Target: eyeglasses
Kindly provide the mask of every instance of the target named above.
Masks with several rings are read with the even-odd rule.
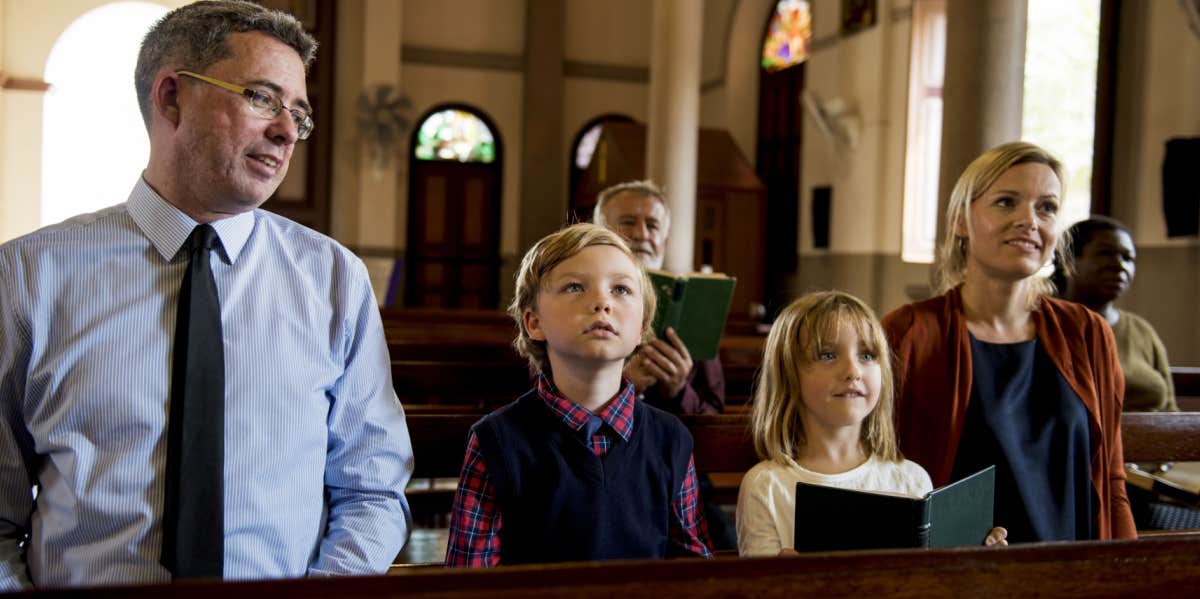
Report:
[[[214,85],[226,90],[243,96],[248,100],[253,111],[260,116],[272,119],[276,118],[283,110],[287,110],[297,129],[297,136],[299,140],[305,140],[310,136],[314,126],[314,122],[309,114],[298,109],[285,107],[281,100],[275,96],[265,92],[247,88],[186,70],[174,73],[179,76],[185,76]]]

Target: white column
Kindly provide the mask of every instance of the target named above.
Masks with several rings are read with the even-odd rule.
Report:
[[[949,195],[962,171],[975,157],[994,146],[1021,138],[1025,47],[1027,23],[1027,0],[947,0],[947,38],[939,190],[939,208],[943,218]],[[939,221],[939,240],[946,224]]]
[[[650,76],[650,101],[646,161],[647,176],[666,188],[671,216],[671,225],[664,265],[669,271],[686,272],[694,270],[694,244],[696,201],[697,146],[700,104],[700,76],[702,21],[703,5],[696,0],[655,0],[653,10],[653,37]]]

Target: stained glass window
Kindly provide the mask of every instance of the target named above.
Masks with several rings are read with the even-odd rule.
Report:
[[[446,160],[462,162],[473,162],[490,163],[494,161],[496,151],[493,133],[481,119],[467,111],[456,109],[448,109],[434,113],[422,123],[418,132],[415,155],[418,160]]]
[[[811,7],[809,0],[779,0],[769,23],[763,46],[761,62],[762,67],[769,71],[778,71],[804,62],[808,57],[812,31]]]

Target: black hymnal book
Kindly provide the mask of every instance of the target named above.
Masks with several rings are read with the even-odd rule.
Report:
[[[917,498],[899,495],[843,489],[799,482],[796,487],[795,528],[794,548],[798,551],[817,551],[919,547],[948,547],[981,545],[993,526],[994,467],[990,467]]]

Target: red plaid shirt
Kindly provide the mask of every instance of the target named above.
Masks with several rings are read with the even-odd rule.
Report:
[[[447,566],[464,567],[497,566],[501,560],[501,536],[502,520],[476,435],[469,436],[466,454],[452,511],[446,562]],[[536,393],[568,428],[584,434],[590,428],[596,431],[589,439],[589,446],[597,456],[604,456],[610,448],[614,432],[627,442],[632,429],[635,395],[632,384],[625,379],[619,393],[596,416],[609,427],[597,427],[590,411],[562,396],[550,380],[543,376],[538,379]],[[672,555],[712,556],[699,503],[694,463],[690,457],[686,477],[674,499],[668,551]]]

